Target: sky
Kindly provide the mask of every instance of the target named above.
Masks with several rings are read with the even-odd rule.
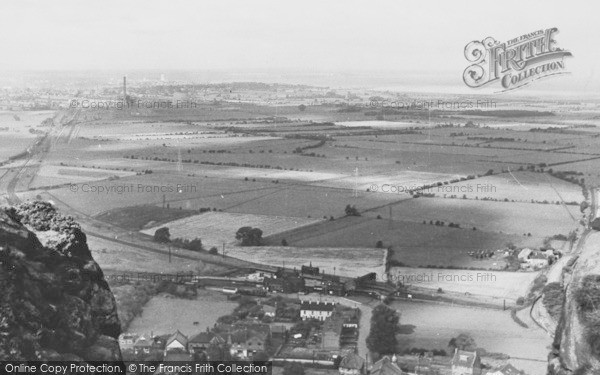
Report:
[[[559,46],[572,52],[574,57],[566,60],[571,77],[557,79],[556,87],[600,92],[600,78],[596,69],[600,60],[600,44],[594,39],[600,35],[599,2],[574,0],[516,1],[427,0],[423,1],[281,0],[156,1],[152,0],[106,1],[56,1],[1,0],[0,5],[0,73],[15,70],[123,70],[150,69],[326,72],[356,71],[363,72],[404,72],[426,74],[433,85],[440,76],[452,83],[462,83],[462,73],[468,64],[464,56],[464,47],[469,42],[490,36],[503,41],[540,29],[558,27],[557,41]]]

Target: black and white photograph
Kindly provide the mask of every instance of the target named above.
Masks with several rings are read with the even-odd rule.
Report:
[[[590,0],[557,1],[393,0],[177,0],[80,1],[0,0],[0,374],[63,375],[71,374],[336,375],[600,375],[600,83],[599,4]]]

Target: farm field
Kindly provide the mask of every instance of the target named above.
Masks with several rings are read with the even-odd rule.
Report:
[[[193,239],[197,237],[202,239],[204,247],[209,248],[213,246],[219,247],[224,243],[231,244],[236,242],[235,234],[239,228],[246,226],[260,228],[263,232],[263,236],[268,236],[300,227],[316,223],[321,219],[304,219],[292,217],[259,215],[216,212],[205,213],[169,222],[159,226],[142,230],[141,232],[152,236],[158,228],[165,226],[170,229],[171,238],[178,238]]]
[[[208,328],[212,328],[217,319],[221,316],[229,314],[238,305],[234,302],[227,301],[226,296],[217,292],[199,289],[197,298],[193,300],[176,298],[165,294],[153,297],[143,308],[143,312],[132,321],[128,329],[130,333],[153,333],[159,335],[172,333],[178,330],[188,337],[201,332],[205,332]],[[194,322],[199,322],[195,326]]]
[[[312,217],[317,218],[333,216],[335,218],[345,215],[344,209],[347,204],[355,205],[360,209],[368,209],[410,198],[406,196],[388,195],[380,195],[361,193],[355,198],[353,190],[349,189],[329,188],[320,186],[296,185],[279,184],[278,189],[270,191],[268,195],[234,205],[227,206],[227,211],[243,213],[254,213],[258,212],[269,215],[284,215],[298,217]]]
[[[41,130],[36,128],[46,119],[53,116],[53,112],[49,111],[33,111],[29,112],[17,111],[0,111],[0,162],[7,160],[9,157],[14,156],[24,151],[34,143],[35,139],[38,135],[30,133],[29,129]]]
[[[207,178],[206,177],[159,173],[126,177],[115,180],[108,180],[76,185],[78,191],[72,191],[70,186],[50,190],[51,194],[66,202],[74,208],[90,215],[95,215],[115,209],[145,204],[162,205],[164,195],[165,201],[173,208],[179,208],[193,210],[208,207],[220,209],[224,208],[223,200],[230,195],[246,201],[253,198],[252,194],[266,194],[261,190],[273,188],[277,185],[270,183],[235,181],[225,181]]]
[[[96,261],[106,273],[108,279],[122,275],[129,275],[135,278],[138,272],[159,274],[164,273],[170,274],[189,273],[206,275],[223,269],[212,264],[206,264],[199,260],[193,261],[173,256],[170,264],[167,257],[154,254],[150,254],[146,251],[133,247],[92,236],[88,236],[87,241],[93,256]]]
[[[159,223],[167,222],[190,216],[197,214],[197,210],[185,210],[173,208],[163,208],[158,206],[148,205],[135,206],[119,208],[104,212],[96,216],[97,219],[107,222],[127,230],[140,230],[147,226],[153,226]]]
[[[392,267],[389,272],[389,280],[401,282],[405,285],[413,285],[417,287],[435,290],[439,288],[446,292],[454,292],[463,294],[468,293],[474,296],[496,299],[506,299],[515,302],[518,297],[527,295],[528,290],[538,273],[534,272],[517,272],[483,271],[420,268]]]
[[[319,267],[321,272],[354,278],[365,275],[367,273],[374,272],[378,275],[383,275],[385,271],[385,250],[372,248],[330,248],[326,247],[310,248],[304,248],[273,246],[263,246],[261,247],[235,247],[226,249],[226,255],[245,260],[275,266],[282,266],[299,269],[303,265],[311,264],[315,267]]]
[[[43,164],[40,168],[30,185],[30,188],[37,188],[68,183],[79,183],[102,180],[112,178],[118,178],[136,175],[132,172],[84,168],[71,167]]]
[[[548,348],[553,340],[543,331],[535,326],[526,329],[520,326],[511,319],[509,311],[494,310],[415,302],[406,302],[394,301],[389,306],[398,310],[401,316],[400,321],[402,325],[414,326],[414,332],[410,334],[400,334],[398,338],[404,348],[410,347],[448,350],[448,341],[462,333],[466,333],[473,337],[477,345],[491,352],[503,353],[515,358],[508,360],[516,367],[524,370],[531,374],[546,374]],[[525,360],[516,358],[526,358],[532,360]]]
[[[392,206],[392,217],[397,220],[412,221],[419,223],[442,220],[447,225],[451,223],[459,224],[463,228],[470,229],[475,228],[484,231],[522,236],[527,233],[541,245],[545,238],[557,234],[567,235],[572,231],[580,227],[578,221],[582,215],[579,210],[579,206],[547,204],[540,204],[486,201],[470,199],[419,198],[406,200]],[[390,211],[388,207],[378,209],[368,212],[364,215],[374,218],[378,215],[388,220]],[[536,218],[533,222],[531,216]]]
[[[521,172],[513,171],[512,172],[478,178],[474,180],[463,181],[443,187],[431,189],[424,191],[434,193],[438,196],[445,194],[449,196],[454,195],[462,199],[463,195],[471,199],[482,199],[486,198],[521,202],[542,201],[547,201],[551,203],[560,202],[575,202],[579,203],[584,200],[580,186],[559,179],[544,173]]]
[[[366,120],[364,121],[344,121],[336,122],[336,125],[347,127],[360,127],[365,126],[377,128],[387,128],[385,129],[392,128],[390,129],[412,127],[417,124],[410,122],[388,121]]]
[[[418,222],[378,219],[363,217],[346,217],[332,221],[324,222],[320,225],[303,228],[266,238],[268,244],[278,245],[284,237],[290,246],[311,248],[318,247],[362,248],[375,247],[378,240],[382,241],[384,249],[390,246],[394,249],[393,259],[411,266],[422,266],[435,265],[486,268],[503,268],[504,263],[493,260],[478,260],[470,257],[468,253],[472,251],[501,249],[506,247],[508,243],[527,244],[527,237],[467,229],[460,229],[427,225]]]

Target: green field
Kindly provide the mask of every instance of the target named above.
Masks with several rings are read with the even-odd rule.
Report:
[[[375,248],[377,241],[382,241],[384,248],[391,246],[394,250],[394,259],[405,264],[413,266],[426,266],[430,265],[445,266],[457,266],[487,268],[493,268],[493,262],[488,260],[475,260],[468,255],[469,251],[488,250],[494,250],[506,247],[508,243],[518,242],[524,236],[519,236],[466,229],[459,229],[420,224],[415,222],[380,219],[364,217],[347,217],[341,219],[273,236],[267,238],[269,244],[279,244],[284,237],[291,246],[311,248],[316,247],[354,247],[358,248],[367,247]],[[504,264],[498,264],[495,268],[501,268]]]

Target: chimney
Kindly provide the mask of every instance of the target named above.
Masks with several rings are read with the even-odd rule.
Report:
[[[127,101],[126,80],[126,76],[124,76],[123,79],[123,100],[125,104]]]

